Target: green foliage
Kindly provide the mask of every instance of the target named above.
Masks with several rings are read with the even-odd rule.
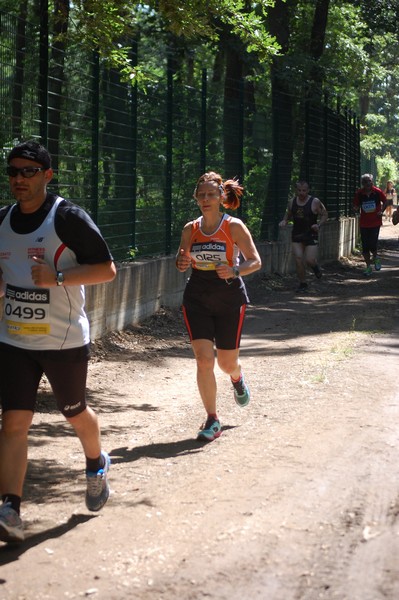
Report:
[[[257,5],[262,9],[260,17],[255,11],[246,9],[246,2],[231,0],[154,0],[144,4],[132,4],[123,0],[77,0],[73,3],[72,10],[75,25],[69,35],[83,43],[88,47],[97,51],[109,67],[116,68],[125,81],[131,81],[144,86],[151,81],[152,75],[148,65],[144,68],[132,61],[131,50],[128,40],[139,34],[140,26],[144,24],[157,28],[161,39],[169,31],[178,37],[195,41],[197,46],[207,41],[217,44],[222,26],[228,26],[234,34],[244,42],[247,52],[256,52],[260,60],[267,60],[280,50],[274,39],[268,33],[263,21],[267,7],[273,4],[273,0],[265,0]]]
[[[325,49],[320,62],[325,72],[325,79],[330,92],[345,98],[345,102],[354,109],[358,106],[359,92],[366,84],[365,78],[369,70],[369,58],[365,46],[368,40],[368,30],[365,24],[360,20],[360,10],[348,2],[333,2],[329,12],[328,25],[326,33]]]
[[[359,12],[359,19],[366,28],[364,47],[367,54],[367,60],[355,66],[363,73],[363,85],[360,89],[360,113],[363,127],[362,146],[366,156],[385,162],[385,157],[391,155],[396,164],[399,159],[399,150],[397,142],[397,131],[399,123],[399,96],[397,92],[399,84],[399,49],[398,8],[396,0],[355,0],[353,3]]]
[[[206,167],[224,172],[226,148],[227,60],[236,52],[247,88],[243,109],[245,113],[243,175],[246,192],[243,204],[243,217],[257,236],[265,202],[268,221],[274,221],[277,204],[267,190],[272,164],[273,149],[271,100],[275,81],[270,69],[278,67],[284,93],[295,98],[284,114],[285,105],[276,107],[283,127],[292,120],[292,127],[284,133],[289,141],[294,140],[293,173],[299,172],[304,145],[303,102],[315,79],[332,100],[339,97],[343,106],[361,114],[363,152],[369,157],[390,155],[397,162],[399,54],[398,34],[393,0],[330,0],[324,51],[317,61],[309,50],[316,3],[311,0],[266,0],[255,2],[240,0],[151,0],[146,3],[130,3],[125,0],[64,0],[64,8],[69,7],[69,20],[62,37],[54,38],[55,25],[65,14],[52,14],[50,20],[50,44],[63,41],[66,51],[60,111],[51,110],[50,122],[56,112],[60,115],[60,167],[66,194],[91,207],[91,147],[93,103],[91,58],[94,50],[100,53],[101,86],[99,90],[100,146],[98,162],[99,220],[110,229],[114,252],[123,258],[128,247],[140,253],[144,246],[154,252],[163,252],[164,236],[167,143],[166,118],[168,112],[166,69],[172,57],[174,70],[173,122],[172,191],[172,237],[177,239],[182,224],[197,210],[191,201],[192,188],[200,169],[201,82],[203,69],[207,69]],[[21,128],[23,135],[39,135],[37,35],[40,16],[37,0],[27,0],[28,18],[35,26],[27,28],[24,53],[15,51],[15,42],[3,28],[1,46],[5,92],[0,100],[3,114],[9,115],[18,98],[18,90],[23,90]],[[280,6],[287,9],[287,51],[281,50],[270,32],[279,30],[270,26],[272,16]],[[137,158],[137,214],[131,211],[132,200],[126,193],[133,174],[133,143]],[[5,147],[11,144],[15,128],[8,116],[0,126],[0,135]],[[18,18],[25,3],[2,0],[2,8]],[[20,69],[24,84],[12,81],[16,55],[23,58]],[[137,130],[133,133],[130,119],[137,93]],[[57,64],[52,58],[49,77],[50,88],[56,77]],[[127,233],[134,217],[139,224],[133,241]],[[63,3],[49,2],[50,12]],[[229,129],[234,134],[234,116]],[[281,171],[292,169],[280,163]]]
[[[244,215],[245,221],[255,240],[260,239],[260,233],[262,217],[262,211],[264,203],[266,199],[266,184],[270,173],[271,157],[267,160],[260,161],[251,168],[246,175],[245,180],[245,191],[243,203],[244,205]]]
[[[245,43],[248,52],[256,51],[261,60],[267,60],[279,50],[274,38],[270,36],[265,26],[264,21],[268,8],[274,4],[274,0],[266,0],[256,3],[251,3],[255,9],[248,9],[248,3],[241,0],[160,0],[150,4],[159,11],[165,20],[166,25],[175,35],[185,37],[189,39],[207,38],[217,42],[219,38],[221,25],[228,25],[233,33]]]
[[[139,253],[137,246],[134,247],[130,246],[129,245],[126,256],[126,260],[127,262],[131,262],[135,260],[137,257]]]
[[[386,117],[384,116],[385,115],[369,113],[365,115],[364,120],[368,127],[372,128],[373,129],[382,128],[386,125],[387,121]]]
[[[375,133],[364,136],[360,143],[362,151],[367,158],[371,158],[371,156],[376,154],[380,152],[384,148],[385,144],[385,139],[383,135]]]
[[[387,181],[397,182],[399,173],[398,169],[399,165],[390,154],[382,156],[378,156],[376,159],[377,173],[377,178],[379,185],[385,188]]]
[[[374,30],[381,32],[393,31],[397,28],[398,14],[398,9],[397,0],[367,0],[366,2],[363,0],[354,0],[353,4],[357,5],[361,11],[362,19],[367,23],[372,24]]]
[[[269,0],[265,0],[257,4],[261,11],[261,17],[254,11],[236,10],[239,5],[240,9],[244,3],[242,2],[225,2],[227,11],[221,14],[221,20],[225,19],[226,24],[230,25],[232,32],[245,44],[247,52],[255,52],[260,62],[266,62],[279,53],[280,47],[274,36],[270,36],[265,25],[265,20],[267,13],[267,8],[273,5],[275,1]]]

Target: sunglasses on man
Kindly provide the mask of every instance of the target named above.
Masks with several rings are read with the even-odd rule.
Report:
[[[19,168],[10,165],[6,167],[6,172],[9,177],[17,177],[19,173],[24,178],[31,178],[35,176],[37,172],[48,170],[43,167],[27,167]]]

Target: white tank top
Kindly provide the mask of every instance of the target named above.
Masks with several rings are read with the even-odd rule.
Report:
[[[13,231],[10,224],[11,214],[16,205],[10,209],[0,226],[0,267],[3,273],[5,288],[3,316],[0,326],[0,341],[26,349],[37,350],[56,350],[80,347],[89,343],[89,323],[84,309],[85,297],[84,286],[62,286],[43,288],[35,286],[31,276],[31,268],[34,263],[33,256],[43,259],[57,272],[78,265],[75,254],[63,243],[56,233],[54,223],[56,210],[63,198],[58,197],[45,219],[38,229],[29,234],[18,234]]]

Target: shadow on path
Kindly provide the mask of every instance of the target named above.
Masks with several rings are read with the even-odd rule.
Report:
[[[66,523],[54,527],[26,537],[24,542],[20,544],[10,544],[0,547],[0,565],[4,565],[17,560],[23,554],[32,548],[48,540],[58,538],[79,525],[87,522],[98,516],[95,515],[85,515],[72,515]],[[0,584],[5,582],[0,580]]]

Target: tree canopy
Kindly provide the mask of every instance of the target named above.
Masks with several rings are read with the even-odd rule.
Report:
[[[54,19],[61,21],[69,19],[69,28],[58,28],[58,35],[76,39],[99,52],[101,57],[120,72],[123,78],[144,85],[151,80],[151,69],[132,60],[131,39],[143,35],[143,28],[156,29],[158,42],[174,37],[181,46],[210,55],[216,55],[227,34],[232,43],[236,43],[243,61],[251,52],[252,76],[268,77],[278,64],[279,81],[286,80],[286,86],[309,93],[309,88],[340,97],[349,108],[359,114],[362,126],[362,145],[365,153],[392,154],[397,161],[398,154],[395,136],[398,124],[399,34],[397,26],[397,0],[263,0],[256,2],[245,0],[154,0],[133,4],[124,0],[52,0]],[[21,0],[17,4],[11,0],[3,0],[3,10],[18,11],[28,4],[28,0]],[[45,2],[37,0],[34,4],[42,6]]]
[[[245,178],[249,208],[245,216],[255,228],[262,222],[262,239],[268,239],[271,221],[277,217],[297,175],[304,172],[318,185],[326,173],[322,168],[322,153],[305,156],[309,131],[305,131],[307,106],[312,102],[331,108],[349,122],[355,114],[360,118],[362,155],[379,171],[381,179],[396,178],[399,152],[395,138],[398,124],[399,35],[396,26],[396,2],[388,0],[294,0],[152,0],[134,5],[123,0],[3,0],[0,12],[10,13],[17,24],[15,37],[4,43],[3,60],[7,64],[3,102],[12,106],[11,126],[3,126],[5,140],[20,138],[30,124],[24,103],[31,102],[35,114],[45,106],[37,121],[41,128],[39,135],[49,141],[57,168],[58,157],[70,143],[74,161],[77,148],[85,158],[91,140],[102,147],[93,163],[101,171],[97,186],[105,208],[112,205],[112,210],[127,201],[126,189],[137,189],[137,207],[151,213],[155,202],[166,195],[183,220],[188,187],[193,175],[206,164],[217,165],[224,173]],[[337,213],[347,210],[350,191],[360,169],[356,162],[336,205]],[[316,114],[312,138],[322,146],[322,116]],[[92,185],[86,160],[80,161],[81,176]],[[49,18],[48,43],[36,34]],[[339,198],[336,189],[320,189],[328,198]],[[48,73],[37,64],[47,52]],[[71,155],[67,151],[59,160],[62,169]],[[135,221],[134,209],[128,215],[129,224]],[[96,67],[98,89],[92,89]],[[166,176],[173,172],[173,188]],[[177,207],[176,198],[182,197],[182,208]],[[36,27],[23,26],[31,21]]]
[[[339,96],[348,107],[358,113],[362,124],[364,152],[392,153],[397,161],[396,138],[399,98],[396,92],[399,75],[399,34],[397,26],[397,0],[354,0],[349,2],[345,0],[265,0],[258,2],[243,0],[158,0],[133,5],[123,0],[106,0],[100,3],[95,0],[78,0],[74,5],[79,26],[77,30],[88,43],[98,47],[102,55],[121,70],[124,75],[133,79],[138,75],[143,75],[138,67],[131,64],[128,49],[123,45],[144,21],[157,18],[160,29],[184,40],[193,47],[212,47],[216,50],[222,37],[229,31],[230,38],[239,40],[242,53],[253,53],[253,73],[263,77],[273,63],[281,65],[279,76],[286,79],[287,86],[304,89],[304,83],[315,85],[331,94]],[[284,15],[284,21],[278,24],[278,14]]]

